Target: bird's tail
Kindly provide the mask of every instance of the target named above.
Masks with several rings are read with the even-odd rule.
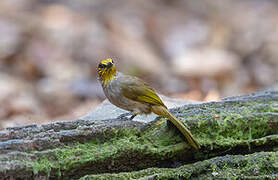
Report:
[[[153,112],[158,115],[162,117],[168,118],[179,130],[184,136],[187,140],[191,146],[193,146],[196,150],[200,149],[200,145],[198,143],[194,138],[190,131],[186,128],[184,124],[171,113],[168,110],[168,109],[162,106],[154,106],[153,108]]]

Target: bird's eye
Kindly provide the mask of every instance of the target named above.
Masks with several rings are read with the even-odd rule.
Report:
[[[97,67],[101,68],[105,68],[107,66],[103,64],[99,64],[99,66]]]

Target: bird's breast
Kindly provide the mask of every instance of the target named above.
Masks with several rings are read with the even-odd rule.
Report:
[[[127,98],[123,95],[121,87],[122,87],[122,84],[120,80],[116,77],[105,85],[103,83],[103,88],[105,95],[110,102],[116,106],[126,110],[129,111],[142,113],[147,114],[151,113],[151,109],[150,105],[135,101]]]

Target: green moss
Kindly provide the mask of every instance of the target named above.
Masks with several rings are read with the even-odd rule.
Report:
[[[33,170],[34,174],[40,173],[49,176],[62,176],[67,173],[73,173],[76,171],[77,175],[84,167],[84,170],[90,168],[92,172],[99,173],[109,171],[129,170],[146,168],[148,166],[157,166],[160,161],[170,159],[175,159],[178,153],[183,153],[185,149],[190,147],[185,143],[176,143],[183,141],[180,137],[176,135],[176,132],[172,130],[167,130],[159,137],[154,133],[157,133],[156,127],[149,127],[145,134],[143,134],[137,129],[127,129],[129,128],[118,130],[117,128],[108,133],[114,135],[109,137],[111,138],[106,137],[99,139],[94,139],[89,142],[83,143],[76,143],[71,146],[66,146],[50,150],[48,159],[44,157],[37,159],[33,164]],[[134,166],[130,165],[129,159],[131,159],[134,155]],[[172,140],[168,138],[172,136]],[[149,157],[149,159],[145,159],[145,157]]]
[[[151,168],[144,170],[127,173],[111,174],[90,175],[80,178],[83,180],[102,179],[153,179],[233,179],[244,178],[242,179],[254,178],[261,179],[262,177],[266,177],[270,179],[274,179],[277,175],[278,167],[277,169],[278,156],[278,152],[261,152],[243,156],[241,155],[235,155],[233,156],[229,155],[210,159],[191,164],[184,165],[179,168],[169,169],[171,168]]]
[[[125,128],[121,129],[110,129],[101,133],[102,135],[88,142],[83,143],[79,143],[50,150],[48,158],[44,157],[38,158],[33,164],[33,170],[34,174],[44,174],[51,177],[78,176],[88,173],[88,171],[95,174],[109,172],[133,171],[151,167],[166,167],[162,162],[167,162],[167,167],[173,161],[185,161],[205,159],[219,154],[213,149],[222,149],[222,154],[231,150],[238,145],[247,144],[254,140],[254,145],[260,145],[265,143],[261,140],[256,143],[256,139],[272,134],[278,134],[278,129],[276,126],[278,123],[278,119],[267,113],[276,109],[275,102],[265,105],[264,102],[248,103],[212,103],[203,105],[189,107],[177,112],[180,119],[186,122],[195,138],[199,141],[204,150],[196,153],[189,153],[189,146],[174,128],[169,127],[164,123],[158,126],[154,123],[142,131],[138,129]],[[187,178],[192,176],[191,170],[186,168],[175,171],[168,169],[154,169],[142,171],[144,175],[148,174],[153,175],[153,172],[158,173],[158,177],[165,178],[169,177],[180,178]],[[224,164],[221,168],[225,167],[225,173],[221,175],[218,164],[210,165],[210,173],[219,174],[223,177],[232,177],[233,169],[229,164]],[[240,163],[235,166],[242,167],[246,167],[249,165]],[[132,178],[136,178],[140,176],[140,172]],[[127,176],[127,174],[121,174],[121,178]],[[163,171],[169,172],[167,175]]]
[[[223,145],[237,143],[258,138],[263,137],[270,134],[277,133],[277,128],[271,126],[270,121],[274,124],[278,124],[278,119],[266,113],[274,111],[274,105],[278,102],[274,101],[269,104],[265,105],[262,101],[262,103],[257,102],[255,103],[222,103],[216,104],[212,106],[204,105],[200,107],[198,112],[191,113],[193,112],[188,111],[190,108],[185,111],[182,110],[178,113],[182,113],[184,116],[181,118],[189,122],[192,132],[196,138],[202,145],[207,146],[211,144],[219,144]]]
[[[51,172],[53,169],[57,169],[57,165],[55,164],[51,161],[50,162],[47,158],[43,158],[38,161],[35,161],[33,164],[33,173],[36,175],[40,173],[40,172],[44,172],[46,175],[47,176],[49,177]]]

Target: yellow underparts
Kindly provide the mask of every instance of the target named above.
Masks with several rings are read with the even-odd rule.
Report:
[[[108,82],[112,81],[115,77],[115,70],[114,72],[111,68],[110,70],[103,71],[101,76],[103,80],[105,85],[107,85]]]
[[[104,84],[107,85],[107,83],[113,80],[115,76],[110,76],[106,78],[105,77]]]

